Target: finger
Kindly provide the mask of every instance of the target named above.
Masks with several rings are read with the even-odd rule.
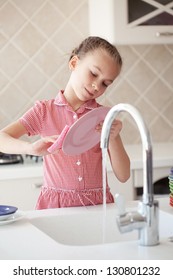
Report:
[[[41,139],[46,143],[54,143],[57,139],[59,136],[60,135],[55,135],[51,136],[48,136]]]
[[[96,125],[96,130],[101,130],[103,125],[103,121],[101,122],[100,123]]]

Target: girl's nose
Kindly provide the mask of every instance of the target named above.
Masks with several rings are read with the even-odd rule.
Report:
[[[92,87],[93,89],[98,91],[98,87],[96,83],[92,83]]]

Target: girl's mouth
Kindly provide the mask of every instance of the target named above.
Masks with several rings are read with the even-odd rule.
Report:
[[[94,94],[85,88],[85,89],[89,95],[89,96],[94,97]]]

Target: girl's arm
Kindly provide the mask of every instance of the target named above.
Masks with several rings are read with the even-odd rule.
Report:
[[[25,141],[19,138],[24,135],[27,135],[27,132],[25,128],[21,123],[19,120],[9,125],[0,131],[0,151],[4,153],[15,154],[28,154],[32,155],[41,156],[49,154],[47,150],[55,141],[57,139],[57,135],[48,137],[42,138],[32,143]]]
[[[119,134],[122,128],[122,122],[118,120],[115,120],[112,124],[110,132],[109,143],[109,155],[112,167],[113,170],[118,180],[122,182],[126,182],[129,179],[130,175],[130,160],[126,152],[122,142],[121,138]],[[101,123],[98,127],[97,125],[97,130],[101,130],[99,129],[103,126],[102,125]]]
[[[120,136],[118,135],[114,141],[111,141],[110,139],[109,148],[109,154],[112,167],[113,170],[115,174],[119,181],[124,182],[125,182],[129,179],[130,175],[130,161],[128,156],[122,143]]]

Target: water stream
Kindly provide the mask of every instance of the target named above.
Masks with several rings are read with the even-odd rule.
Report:
[[[102,148],[102,176],[103,192],[103,226],[102,230],[103,232],[103,236],[102,240],[104,244],[105,243],[106,237],[106,191],[107,179],[106,181],[107,176],[107,172],[106,168],[107,164],[107,148]]]

